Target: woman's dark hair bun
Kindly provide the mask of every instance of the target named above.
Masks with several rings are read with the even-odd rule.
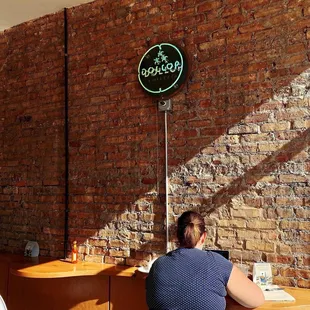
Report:
[[[200,238],[205,231],[205,225],[203,217],[198,213],[194,211],[186,211],[180,216],[178,220],[177,231],[177,236],[179,243],[181,247],[190,248],[194,248],[197,244]]]

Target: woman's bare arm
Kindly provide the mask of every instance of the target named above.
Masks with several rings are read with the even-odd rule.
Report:
[[[234,265],[227,285],[227,291],[230,296],[239,303],[243,306],[249,308],[254,308],[259,306],[263,304],[265,300],[262,290],[258,286],[245,276],[241,270]]]

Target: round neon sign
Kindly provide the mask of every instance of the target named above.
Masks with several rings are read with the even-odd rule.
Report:
[[[153,46],[143,55],[140,61],[138,69],[138,78],[141,85],[146,92],[150,95],[165,98],[177,92],[186,80],[188,68],[187,61],[184,52],[174,45],[167,43],[161,43]]]

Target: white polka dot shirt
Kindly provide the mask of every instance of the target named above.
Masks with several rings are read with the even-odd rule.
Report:
[[[232,263],[220,255],[210,251],[204,251],[194,248],[190,249],[186,248],[179,248],[157,259],[154,263],[146,280],[146,298],[149,309],[155,310],[224,310],[226,306],[226,286],[232,270]]]

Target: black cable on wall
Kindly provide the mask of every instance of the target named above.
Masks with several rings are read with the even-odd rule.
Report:
[[[64,239],[64,258],[68,257],[67,256],[68,248],[68,232],[69,210],[69,131],[68,108],[68,35],[67,14],[67,10],[65,7],[64,12],[64,88],[65,110],[65,122],[64,126],[65,126],[64,130],[65,140],[65,218]]]

